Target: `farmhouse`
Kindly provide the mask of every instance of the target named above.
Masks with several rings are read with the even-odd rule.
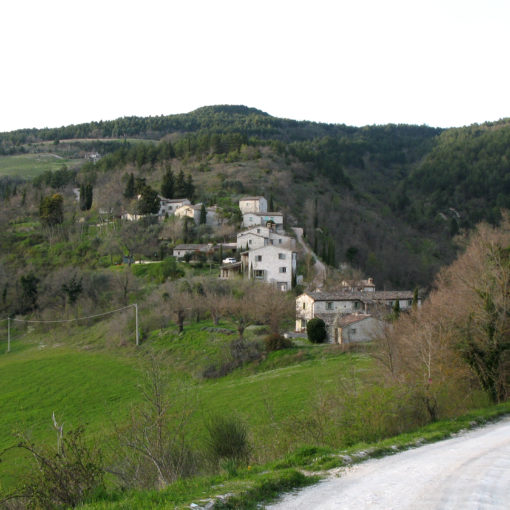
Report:
[[[368,314],[350,314],[345,316],[337,315],[332,325],[330,332],[330,338],[334,343],[343,344],[370,341],[378,334],[382,332],[384,327],[384,321]]]
[[[243,214],[251,212],[254,213],[262,213],[267,211],[267,203],[266,199],[262,196],[255,196],[251,197],[245,197],[239,200],[239,208]]]
[[[397,300],[401,311],[409,310],[413,304],[413,291],[377,291],[373,290],[361,291],[354,291],[349,289],[335,292],[324,292],[320,291],[306,292],[296,298],[296,331],[305,331],[307,322],[316,317],[323,319],[326,324],[330,341],[336,338],[337,334],[334,328],[334,322],[343,316],[354,314],[376,315],[382,317],[389,315]],[[418,298],[417,306],[421,306],[421,298]]]
[[[206,254],[214,251],[215,249],[214,245],[210,244],[181,244],[175,246],[173,250],[173,256],[177,258],[184,258],[187,254],[191,255],[195,254],[204,253]]]
[[[170,199],[159,196],[160,200],[160,208],[158,214],[160,216],[164,216],[166,215],[170,216],[174,214],[176,210],[183,206],[192,204],[187,198]]]
[[[278,246],[269,245],[257,249],[246,251],[241,254],[241,260],[244,275],[249,278],[268,283],[275,284],[280,290],[285,291],[290,290],[293,285],[293,275],[295,277],[297,256],[296,252],[286,248],[282,248]]]
[[[283,232],[283,214],[280,212],[248,212],[243,214],[243,226],[247,228],[258,226],[262,226],[266,227],[271,226],[275,231],[279,232]]]
[[[290,249],[295,249],[295,240],[292,238],[276,232],[272,228],[260,226],[257,226],[239,233],[237,236],[237,247],[240,251],[241,249],[252,250],[265,246],[270,245],[280,246]]]

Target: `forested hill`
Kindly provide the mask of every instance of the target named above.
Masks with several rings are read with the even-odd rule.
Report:
[[[0,134],[0,156],[13,157],[18,154],[48,152],[63,156],[73,153],[82,161],[70,175],[42,176],[45,183],[74,179],[76,183],[91,182],[97,189],[94,200],[98,207],[109,208],[114,194],[110,193],[101,201],[100,190],[122,181],[131,171],[158,189],[166,166],[191,174],[197,185],[196,200],[212,204],[227,198],[234,201],[244,193],[263,194],[273,198],[276,207],[284,211],[290,223],[302,225],[309,241],[323,257],[338,267],[345,262],[376,278],[378,284],[400,288],[429,284],[439,268],[453,259],[455,252],[453,240],[458,233],[471,228],[479,221],[499,222],[501,208],[510,208],[510,124],[508,120],[447,130],[425,126],[393,125],[354,127],[277,118],[252,107],[220,105],[200,108],[190,113],[155,117],[131,117],[56,128],[18,130]],[[0,199],[10,196],[17,183],[0,181]],[[102,158],[97,163],[84,163],[83,154],[92,150],[99,152]]]
[[[367,142],[377,142],[385,138],[386,127],[355,128],[340,124],[329,124],[277,118],[257,109],[239,105],[219,105],[199,108],[189,113],[150,117],[125,117],[109,121],[100,121],[54,128],[32,129],[22,129],[0,134],[0,144],[7,146],[43,141],[84,138],[111,138],[134,137],[150,139],[158,139],[170,133],[193,133],[203,131],[218,133],[238,133],[247,138],[254,137],[279,140],[290,142],[330,136],[334,137],[367,138]],[[413,132],[406,134],[408,138],[424,138],[436,135],[441,131],[431,127],[408,127]]]

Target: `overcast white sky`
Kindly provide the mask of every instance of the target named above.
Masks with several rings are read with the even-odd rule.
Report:
[[[510,115],[510,1],[506,0],[256,0],[2,0],[0,4],[0,45],[2,49],[0,84],[0,132],[25,127],[50,127],[132,115],[156,115],[188,112],[206,104],[242,104],[260,109],[278,117],[353,125],[407,123],[447,127],[496,120]]]

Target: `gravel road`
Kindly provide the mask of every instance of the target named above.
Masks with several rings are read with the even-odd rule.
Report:
[[[340,475],[323,481],[296,494],[286,496],[277,504],[266,507],[272,510],[290,509],[295,510],[327,509],[372,510],[439,510],[510,509],[510,417],[494,424],[462,434],[456,437],[380,459],[374,459],[343,470]]]

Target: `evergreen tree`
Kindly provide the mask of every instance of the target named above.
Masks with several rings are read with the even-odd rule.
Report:
[[[393,306],[393,311],[392,316],[393,314],[393,320],[397,320],[400,316],[400,303],[398,299],[397,298]]]
[[[165,198],[171,199],[174,198],[175,179],[172,171],[170,165],[167,165],[165,174],[164,174],[161,186],[161,195]]]
[[[86,210],[90,210],[92,205],[93,199],[93,188],[92,184],[87,184],[85,187],[85,204]]]
[[[199,224],[204,225],[207,223],[207,211],[204,203],[203,202],[201,206],[200,213]]]
[[[128,199],[132,199],[135,195],[135,182],[133,173],[130,173],[124,192],[124,197]]]
[[[175,185],[174,196],[177,198],[185,198],[186,196],[186,184],[184,174],[182,169],[181,169],[177,176],[176,180],[175,181]]]
[[[274,201],[272,191],[270,195],[269,206],[269,211],[274,212],[275,210]]]
[[[194,186],[191,174],[188,174],[187,178],[185,182],[185,194],[184,196],[190,200],[193,200],[195,190],[195,186]]]
[[[141,195],[139,200],[137,206],[138,213],[142,215],[149,214],[154,214],[158,213],[160,206],[160,200],[158,195],[156,191],[149,186],[145,186],[139,195]]]

